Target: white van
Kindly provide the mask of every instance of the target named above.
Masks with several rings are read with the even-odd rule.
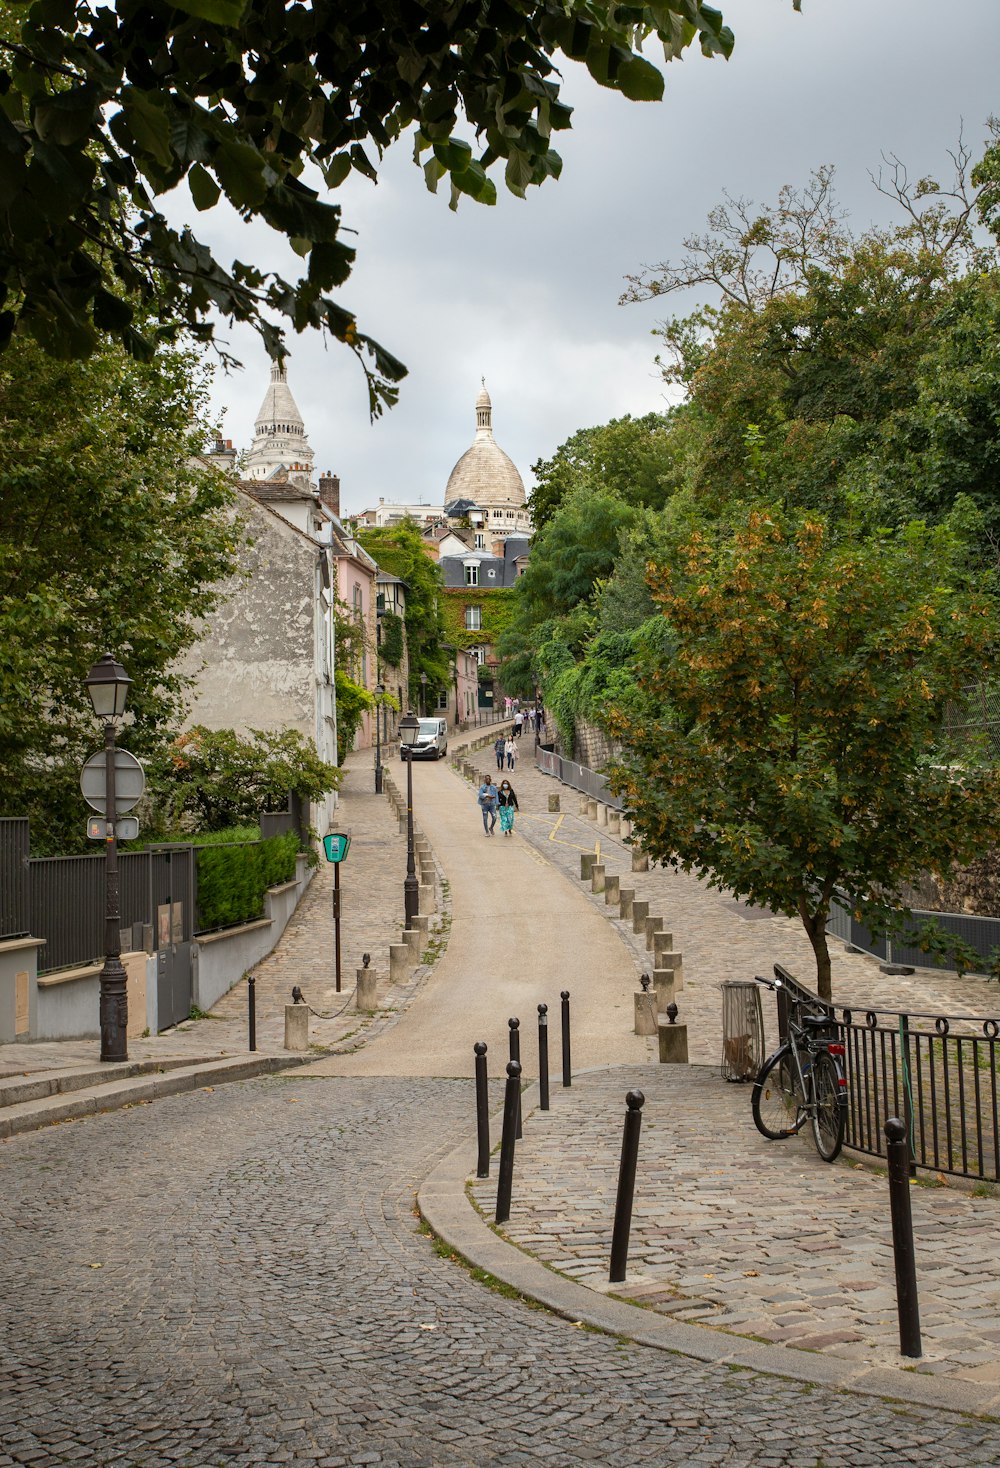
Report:
[[[447,755],[447,723],[443,717],[419,718],[419,726],[416,741],[409,747],[400,744],[400,760],[406,759],[408,755],[415,759],[424,758],[437,760]]]

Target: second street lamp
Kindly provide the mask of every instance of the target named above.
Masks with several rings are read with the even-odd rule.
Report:
[[[404,903],[405,925],[408,931],[419,912],[419,886],[416,875],[415,864],[413,821],[412,774],[412,750],[419,732],[419,721],[410,710],[399,724],[401,750],[406,749],[407,783],[407,871],[404,883]]]

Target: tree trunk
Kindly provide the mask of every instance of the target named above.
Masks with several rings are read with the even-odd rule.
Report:
[[[826,1003],[832,1003],[832,979],[831,962],[827,939],[827,928],[828,906],[815,913],[810,913],[804,903],[800,903],[800,917],[814,952],[817,974],[817,993],[820,999]]]

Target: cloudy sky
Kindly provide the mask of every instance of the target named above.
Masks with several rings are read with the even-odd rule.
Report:
[[[474,401],[484,375],[493,400],[495,436],[531,485],[530,467],[578,428],[664,406],[652,333],[665,303],[618,306],[625,274],[679,255],[683,236],[699,229],[724,190],[763,202],[822,163],[836,164],[839,196],[857,229],[891,215],[869,180],[884,151],[945,182],[960,127],[978,155],[987,116],[999,110],[1000,0],[804,0],[804,14],[793,14],[791,0],[718,0],[737,38],[730,62],[693,55],[668,67],[666,101],[636,105],[598,88],[579,67],[567,66],[563,97],[575,107],[573,132],[560,137],[564,176],[519,200],[505,196],[490,210],[464,199],[457,213],[426,190],[405,143],[387,158],[378,187],[358,179],[339,192],[347,225],[357,231],[358,264],[340,299],[357,313],[359,323],[410,367],[397,408],[370,425],[364,379],[349,351],[316,335],[292,339],[288,376],[321,469],[340,473],[343,509],[359,511],[379,498],[440,504],[448,473],[475,433]],[[268,379],[267,357],[251,333],[233,332],[227,337],[244,370],[217,378],[214,405],[235,445],[246,448]],[[296,262],[263,230],[248,240],[239,222],[216,211],[195,221],[198,233],[230,259],[235,252],[291,274]],[[696,304],[676,296],[675,310]]]

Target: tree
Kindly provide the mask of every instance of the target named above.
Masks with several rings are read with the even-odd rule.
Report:
[[[440,603],[443,587],[440,569],[425,552],[420,530],[411,518],[395,526],[356,528],[358,542],[377,562],[380,569],[397,576],[405,583],[405,634],[409,657],[409,699],[414,710],[420,706],[421,673],[426,674],[428,699],[449,688],[450,677],[448,658],[443,646],[445,639],[445,625]]]
[[[394,399],[403,366],[358,329],[353,314],[327,294],[348,279],[355,250],[342,239],[341,209],[322,197],[356,171],[375,181],[382,155],[409,130],[429,188],[448,178],[454,203],[461,193],[490,204],[497,194],[489,170],[499,163],[508,189],[519,196],[562,169],[551,135],[570,126],[570,108],[560,99],[557,58],[582,61],[597,81],[636,101],[661,97],[663,75],[639,50],[655,34],[668,61],[698,37],[705,55],[729,55],[734,41],[718,12],[700,0],[666,0],[630,8],[553,0],[427,0],[415,9],[392,0],[373,8],[362,0],[314,0],[310,5],[258,0],[115,0],[21,0],[0,23],[0,257],[5,308],[0,314],[0,345],[22,330],[58,356],[84,356],[109,335],[140,356],[184,330],[209,338],[212,312],[257,326],[272,357],[284,351],[277,317],[295,328],[322,327],[357,352],[368,374],[373,412]],[[184,183],[196,210],[209,210],[224,196],[244,219],[259,218],[288,239],[308,268],[294,284],[240,261],[224,267],[190,229],[170,227],[155,201]],[[461,137],[461,117],[477,143]]]
[[[629,415],[604,425],[579,430],[559,447],[551,459],[538,461],[531,467],[537,482],[530,495],[530,507],[536,531],[544,527],[567,497],[578,490],[614,493],[630,505],[661,508],[676,485],[678,455],[669,414],[650,413],[636,420]]]
[[[84,827],[78,785],[80,763],[101,741],[82,682],[91,664],[110,649],[123,661],[133,681],[124,745],[141,756],[153,751],[181,722],[185,683],[173,668],[180,653],[196,640],[197,622],[215,605],[221,580],[236,570],[234,529],[227,511],[232,495],[222,477],[191,459],[204,433],[192,423],[204,390],[201,370],[191,354],[167,349],[151,364],[138,364],[118,347],[106,346],[85,362],[55,362],[28,339],[18,338],[0,360],[0,761],[5,813],[31,816],[35,849],[69,849]]]
[[[1000,628],[996,601],[963,588],[963,548],[949,525],[930,529],[916,522],[901,532],[861,540],[843,526],[838,540],[818,516],[788,512],[758,503],[743,512],[730,536],[704,529],[679,539],[674,552],[651,570],[650,585],[669,634],[640,658],[641,707],[611,720],[625,748],[613,774],[642,844],[655,858],[801,921],[814,951],[820,997],[831,998],[831,973],[826,931],[831,899],[841,893],[852,907],[878,920],[922,869],[942,870],[977,853],[1000,836],[1000,770],[945,762],[935,747],[945,704],[988,668]]]

